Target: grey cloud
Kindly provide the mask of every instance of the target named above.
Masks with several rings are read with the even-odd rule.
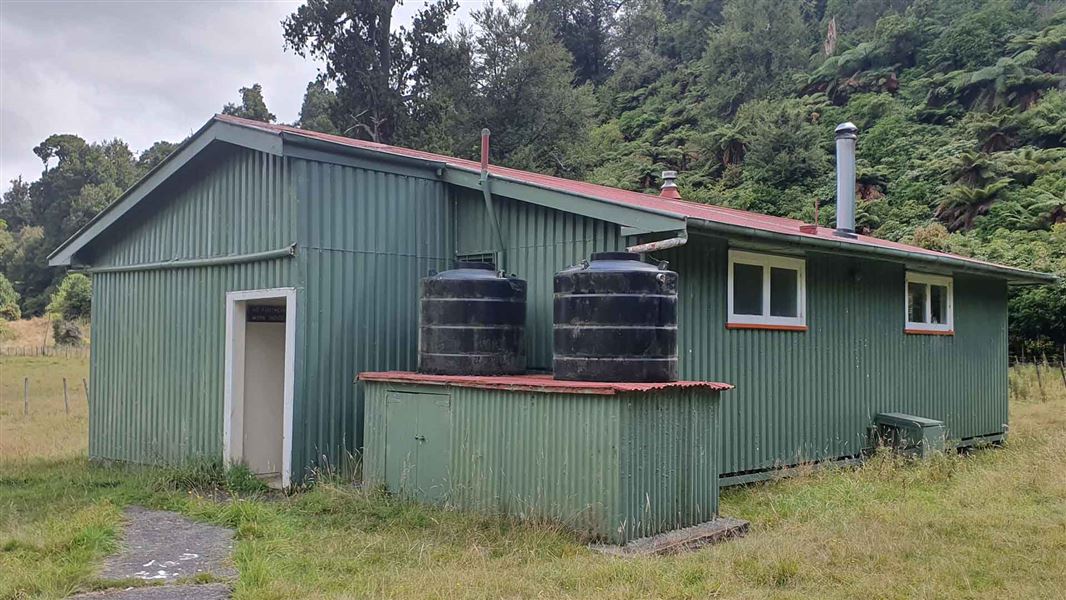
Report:
[[[0,177],[6,190],[7,181],[20,174],[28,180],[37,178],[42,168],[31,148],[53,132],[75,133],[90,141],[120,137],[138,152],[160,139],[180,141],[228,102],[238,100],[238,88],[256,82],[262,83],[268,105],[280,120],[288,122],[296,119],[306,83],[316,75],[316,64],[283,49],[280,21],[298,6],[298,2],[5,2],[0,3]]]

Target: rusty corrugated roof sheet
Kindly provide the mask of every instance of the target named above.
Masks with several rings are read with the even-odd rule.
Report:
[[[358,380],[455,386],[516,391],[529,391],[549,393],[567,393],[609,395],[631,392],[644,392],[669,389],[700,389],[712,391],[723,391],[733,389],[732,385],[726,383],[698,381],[686,381],[651,383],[629,382],[590,382],[554,380],[550,374],[533,374],[510,376],[480,376],[434,375],[403,371],[388,371],[386,372],[366,372],[358,374]]]
[[[931,258],[943,258],[976,266],[1000,270],[1004,269],[1036,277],[1043,276],[1052,282],[1055,277],[967,257],[927,249],[864,235],[848,238],[836,236],[832,228],[820,227],[813,231],[800,231],[801,221],[713,205],[669,198],[530,172],[490,164],[489,171],[492,176],[512,181],[561,191],[618,204],[674,214],[681,217],[749,229],[792,236],[802,243],[804,239],[864,247],[888,249]],[[305,130],[296,127],[259,122],[226,115],[215,115],[217,120],[280,134],[286,134],[413,159],[441,163],[451,168],[480,173],[480,162],[395,146]]]

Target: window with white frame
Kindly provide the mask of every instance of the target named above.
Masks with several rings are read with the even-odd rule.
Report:
[[[905,291],[906,301],[905,330],[909,332],[934,332],[941,333],[953,331],[953,281],[951,277],[911,272],[907,272]]]
[[[734,250],[730,250],[728,264],[728,324],[732,326],[775,326],[800,329],[806,327],[805,261],[801,259]]]

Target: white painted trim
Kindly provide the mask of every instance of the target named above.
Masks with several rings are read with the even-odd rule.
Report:
[[[245,316],[244,303],[250,300],[273,299],[284,299],[286,303],[282,457],[282,486],[287,487],[291,486],[293,429],[293,411],[295,375],[296,288],[286,287],[226,292],[226,320],[224,394],[223,460],[227,463],[240,462],[242,454],[242,436],[241,428],[243,417],[243,339],[245,329],[237,324],[243,324]],[[235,399],[240,399],[240,406],[235,406]],[[234,415],[241,415],[236,421]]]
[[[954,308],[953,277],[906,271],[904,291],[904,314],[905,330],[916,331],[949,332],[954,330]],[[909,296],[909,287],[911,283],[923,284],[927,287],[924,296],[925,301],[924,314],[928,319],[931,314],[931,295],[929,291],[929,285],[945,286],[947,291],[946,306],[946,322],[939,324],[924,322],[911,322],[908,308]]]
[[[749,252],[731,249],[728,256],[727,275],[727,324],[797,326],[806,326],[806,292],[805,259]],[[734,314],[734,267],[737,263],[763,267],[762,315]],[[770,316],[770,285],[771,267],[797,271],[797,317]]]

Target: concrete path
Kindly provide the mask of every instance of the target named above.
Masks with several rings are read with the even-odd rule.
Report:
[[[226,528],[195,522],[173,512],[149,510],[139,507],[129,507],[125,513],[127,521],[120,552],[106,560],[99,577],[106,580],[138,579],[153,583],[172,584],[179,580],[188,580],[200,574],[210,574],[214,579],[229,580],[236,578],[237,573],[230,560],[233,547],[233,531]],[[169,585],[110,590],[79,595],[74,598],[112,598],[126,600],[168,600],[172,598],[190,598],[200,600],[212,600],[229,597],[228,585],[219,583],[203,585]]]

